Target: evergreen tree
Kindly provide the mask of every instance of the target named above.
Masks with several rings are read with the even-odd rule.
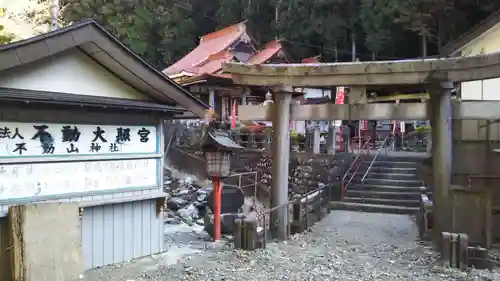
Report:
[[[93,18],[122,41],[135,52],[146,59],[150,63],[159,68],[174,62],[196,46],[196,40],[192,36],[196,31],[194,22],[191,17],[192,7],[187,0],[166,1],[162,0],[118,0],[114,1],[92,0],[67,0],[66,6],[64,10],[64,19],[72,21],[76,21],[88,18]]]
[[[376,59],[377,54],[381,53],[387,46],[391,39],[392,32],[394,25],[393,21],[394,15],[394,0],[362,0],[361,3],[360,16],[360,20],[365,36],[365,42],[366,46],[372,53],[372,60]]]
[[[377,59],[396,56],[400,58],[408,58],[437,53],[441,46],[454,39],[500,7],[500,1],[496,0],[242,0],[118,0],[111,1],[101,0],[65,0],[64,19],[71,22],[86,18],[94,18],[108,30],[115,35],[134,51],[159,68],[174,62],[194,48],[202,35],[244,20],[248,20],[249,31],[259,43],[264,43],[277,36],[289,40],[298,58],[322,54],[325,61],[349,61],[357,57]],[[415,48],[416,40],[420,40],[421,50]],[[11,32],[6,26],[6,31]]]

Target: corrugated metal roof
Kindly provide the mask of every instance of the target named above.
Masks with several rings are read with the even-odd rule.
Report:
[[[94,96],[80,95],[52,92],[38,91],[18,89],[0,88],[0,101],[16,101],[46,104],[59,104],[83,106],[103,108],[102,107],[112,108],[131,109],[141,111],[157,111],[175,113],[182,113],[186,111],[185,109],[178,107],[164,105],[153,102],[115,98]]]

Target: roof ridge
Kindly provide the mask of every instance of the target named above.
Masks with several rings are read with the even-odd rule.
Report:
[[[491,13],[491,14],[469,29],[464,33],[455,39],[449,42],[442,47],[441,52],[442,54],[447,56],[454,52],[463,47],[476,38],[480,36],[499,23],[500,23],[500,9]],[[479,32],[481,34],[475,34]]]
[[[242,33],[246,32],[246,26],[247,20],[241,22],[222,28],[210,33],[203,35],[200,39],[199,45],[200,44],[201,44],[214,39],[218,38],[227,34],[233,31],[237,31],[239,27],[243,30],[239,31]]]

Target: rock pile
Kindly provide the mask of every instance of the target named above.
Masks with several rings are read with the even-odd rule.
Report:
[[[195,223],[202,225],[203,223],[203,217],[205,216],[207,203],[207,198],[212,189],[211,185],[202,186],[194,181],[194,179],[190,177],[186,177],[183,179],[177,179],[172,176],[172,171],[168,169],[165,169],[164,176],[164,190],[168,195],[166,202],[166,223],[175,224],[185,223],[191,225]]]
[[[207,216],[207,212],[210,212],[210,208],[212,201],[210,195],[213,189],[211,183],[207,181],[200,185],[200,181],[185,175],[178,175],[183,179],[179,179],[172,175],[172,171],[167,169],[164,173],[164,183],[165,187],[164,192],[168,194],[166,202],[165,211],[166,214],[165,223],[172,224],[203,225],[208,233],[212,233],[211,228],[211,216]],[[229,185],[225,185],[222,192],[222,233],[227,234],[232,234],[232,220],[237,216],[246,216],[251,215],[256,211],[262,212],[262,204],[252,198],[245,198],[242,192],[235,186]],[[231,200],[223,200],[228,197]]]
[[[312,188],[318,184],[314,180],[313,169],[312,165],[313,159],[309,158],[310,159],[303,159],[297,158],[292,161],[291,165],[296,166],[292,170],[289,179],[289,196],[292,197],[296,194],[304,194],[308,192]]]

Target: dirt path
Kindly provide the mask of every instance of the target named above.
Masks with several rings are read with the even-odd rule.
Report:
[[[227,245],[219,249],[200,249],[174,259],[168,258],[169,253],[153,258],[116,268],[100,270],[87,274],[88,280],[124,281],[129,280],[141,281],[180,280],[217,280],[262,281],[295,280],[299,281],[314,280],[320,281],[331,280],[348,281],[375,280],[386,281],[425,280],[431,281],[500,280],[500,272],[480,271],[463,272],[441,268],[435,264],[436,256],[428,245],[416,241],[417,233],[414,221],[411,217],[401,215],[375,214],[341,211],[334,211],[304,235],[294,235],[292,240],[285,243],[271,243],[266,249],[250,252],[233,250]]]

